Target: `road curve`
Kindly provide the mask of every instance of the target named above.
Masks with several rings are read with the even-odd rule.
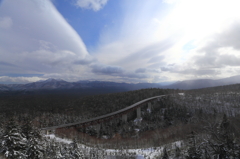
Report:
[[[94,123],[96,121],[103,120],[112,116],[114,116],[119,114],[123,114],[132,109],[136,108],[140,105],[146,102],[148,102],[157,98],[160,98],[168,95],[161,95],[159,96],[151,97],[140,101],[129,106],[120,110],[107,114],[93,118],[85,120],[78,122],[71,123],[67,124],[64,124],[56,126],[41,128],[41,130],[54,130],[58,128],[68,127],[76,125],[83,125],[89,123]]]

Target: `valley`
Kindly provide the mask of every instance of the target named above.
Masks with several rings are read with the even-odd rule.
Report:
[[[83,156],[87,157],[86,151],[94,152],[93,154],[101,156],[101,154],[106,157],[110,150],[114,148],[115,158],[120,153],[131,158],[138,154],[143,157],[145,153],[140,153],[147,149],[152,149],[155,155],[150,158],[156,158],[165,154],[172,158],[178,154],[182,158],[196,153],[202,157],[199,158],[207,158],[201,155],[203,152],[210,156],[222,155],[216,149],[219,142],[225,146],[225,144],[233,144],[228,148],[230,153],[222,154],[231,156],[237,155],[240,133],[238,125],[240,118],[240,84],[231,85],[199,89],[191,90],[180,90],[155,88],[115,93],[79,96],[79,94],[72,94],[56,93],[52,91],[43,95],[42,93],[9,95],[1,96],[0,100],[1,114],[1,131],[2,135],[1,140],[5,142],[4,136],[8,128],[10,122],[14,123],[19,133],[23,132],[23,127],[28,127],[27,133],[38,132],[41,138],[37,138],[42,145],[42,155],[54,156],[60,153],[63,155],[69,155],[70,151],[78,151]],[[145,99],[160,95],[167,95],[141,105],[140,117],[136,110],[128,111],[126,120],[121,116],[115,117],[98,124],[99,123],[83,126],[74,125],[56,129],[47,133],[66,139],[71,143],[58,142],[54,140],[49,140],[42,128],[78,122],[117,111]],[[131,149],[138,150],[139,153],[129,153]],[[182,143],[175,147],[170,145],[176,142]],[[58,147],[46,147],[46,144],[50,145],[54,144]],[[62,147],[69,149],[63,154]],[[82,144],[89,148],[80,148]],[[74,146],[71,144],[75,144],[78,149],[74,150]],[[221,135],[227,135],[227,140]],[[48,152],[51,148],[52,154]],[[152,108],[149,109],[149,102]],[[2,150],[4,153],[4,146]]]

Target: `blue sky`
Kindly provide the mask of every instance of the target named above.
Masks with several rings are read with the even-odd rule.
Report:
[[[86,46],[90,51],[96,48],[96,45],[97,47],[101,32],[114,25],[119,25],[121,22],[122,14],[123,14],[121,6],[121,0],[110,1],[106,4],[104,6],[101,10],[95,11],[88,9],[84,8],[80,8],[74,5],[74,1],[68,2],[70,1],[63,0],[59,1],[53,1],[54,5],[71,26],[76,30],[83,40]]]
[[[90,80],[100,80],[120,82],[161,82],[205,78],[214,79],[238,75],[240,70],[240,46],[239,42],[240,38],[239,30],[240,26],[240,19],[239,0],[148,0],[144,1],[134,0],[22,0],[20,4],[18,0],[1,0],[0,7],[0,83],[23,83],[32,82],[49,78],[60,78],[67,81]]]

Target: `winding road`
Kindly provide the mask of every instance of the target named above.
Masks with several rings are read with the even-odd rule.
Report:
[[[41,128],[41,130],[54,130],[60,128],[75,126],[79,125],[84,126],[92,125],[101,123],[107,120],[111,120],[112,119],[123,115],[126,114],[131,111],[138,108],[147,103],[153,100],[157,100],[156,99],[168,96],[169,95],[159,95],[161,96],[156,96],[145,99],[138,102],[120,110],[107,114],[100,116],[85,120],[77,122],[65,124],[60,125],[56,126]]]

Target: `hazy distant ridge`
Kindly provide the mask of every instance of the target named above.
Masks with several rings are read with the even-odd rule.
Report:
[[[219,86],[224,85],[235,84],[240,83],[240,75],[238,76],[234,76],[226,78],[215,80],[210,79],[206,79],[188,80],[176,82],[172,84],[168,85],[161,85],[161,83],[140,83],[136,84],[130,83],[122,83],[103,81],[87,81],[69,82],[59,79],[50,79],[43,81],[39,81],[26,84],[10,84],[8,85],[0,84],[0,91],[22,90],[39,90],[44,89],[48,90],[59,89],[80,89],[101,88],[101,89],[108,88],[119,88],[127,90],[134,90],[148,88],[160,88],[181,89],[195,89],[202,88]]]
[[[174,83],[165,87],[165,88],[180,89],[196,89],[201,88],[212,87],[224,85],[227,85],[240,83],[240,75],[236,76],[234,76],[226,78],[215,80],[209,79],[205,79],[189,80],[182,81]]]

